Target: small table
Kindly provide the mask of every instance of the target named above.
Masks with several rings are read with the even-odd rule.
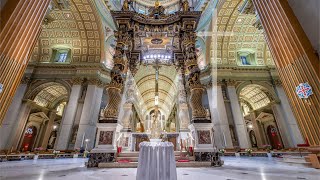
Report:
[[[170,142],[140,142],[139,162],[137,172],[137,180],[177,180],[176,165],[174,153],[174,145]]]

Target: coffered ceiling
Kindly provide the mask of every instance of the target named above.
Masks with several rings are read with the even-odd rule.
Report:
[[[253,52],[256,58],[256,65],[260,66],[269,65],[274,65],[270,52],[265,41],[263,29],[260,30],[252,25],[257,21],[256,15],[246,14],[240,14],[239,9],[244,1],[238,0],[225,0],[219,2],[217,13],[217,24],[213,24],[213,28],[214,26],[220,34],[217,38],[217,44],[212,40],[211,47],[211,59],[216,61],[217,64],[230,65],[239,65],[237,53],[242,51],[246,51]],[[232,34],[220,35],[225,32]],[[214,48],[218,49],[214,55]]]
[[[104,33],[100,19],[100,17],[92,1],[84,0],[61,0],[62,4],[60,1],[53,0],[42,26],[42,31],[39,37],[39,40],[35,46],[31,60],[31,62],[50,62],[52,58],[53,49],[69,49],[71,52],[71,62],[79,63],[82,62],[101,62],[105,60],[104,43]]]

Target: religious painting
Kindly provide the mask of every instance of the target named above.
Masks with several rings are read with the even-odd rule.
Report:
[[[113,131],[100,131],[99,140],[99,145],[112,145],[113,137]]]
[[[198,140],[199,144],[211,144],[211,138],[210,131],[208,130],[199,130],[198,132],[197,130],[198,136]]]

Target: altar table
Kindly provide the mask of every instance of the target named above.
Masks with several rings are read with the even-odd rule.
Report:
[[[137,176],[136,180],[177,180],[176,165],[174,153],[174,145],[170,142],[140,142],[139,162],[137,172]]]

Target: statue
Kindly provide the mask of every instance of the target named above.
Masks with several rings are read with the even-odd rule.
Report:
[[[160,19],[158,18],[165,15],[164,12],[165,8],[162,6],[161,6],[159,1],[158,0],[155,2],[155,6],[150,8],[149,11],[149,16],[156,18],[154,19]]]
[[[182,3],[182,7],[184,12],[190,11],[189,10],[189,2],[186,0],[183,2]]]
[[[124,0],[122,8],[123,11],[129,11],[129,1],[128,0]]]

